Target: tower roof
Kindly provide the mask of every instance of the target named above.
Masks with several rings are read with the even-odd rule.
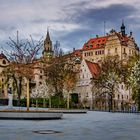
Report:
[[[49,28],[48,30],[47,28],[47,32],[46,39],[49,40],[50,40]]]

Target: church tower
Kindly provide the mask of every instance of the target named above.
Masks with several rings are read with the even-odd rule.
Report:
[[[42,53],[43,53],[43,57],[50,58],[53,56],[52,42],[50,38],[49,32],[47,29],[47,33],[46,38],[44,42],[44,49]]]
[[[123,36],[127,35],[125,33],[125,28],[124,21],[122,21],[121,30],[122,36]]]

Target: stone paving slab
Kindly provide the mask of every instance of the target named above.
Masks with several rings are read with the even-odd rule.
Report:
[[[28,121],[22,120],[0,120],[0,140],[140,140],[140,115],[132,114],[128,113],[120,113],[98,112],[90,111],[86,113],[88,114],[64,114],[63,119],[59,120],[50,120],[36,121],[32,120]],[[58,133],[51,133],[53,131],[60,132]],[[35,133],[38,132],[42,132],[42,134],[40,133]],[[51,134],[48,134],[49,131]]]

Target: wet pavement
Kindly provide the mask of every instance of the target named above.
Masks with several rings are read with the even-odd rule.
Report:
[[[28,120],[0,120],[0,140],[140,140],[140,115],[138,114],[120,113],[98,112],[90,111],[86,114],[64,114],[63,119],[59,120],[41,120],[43,121],[36,120],[38,121],[32,120],[34,121]]]

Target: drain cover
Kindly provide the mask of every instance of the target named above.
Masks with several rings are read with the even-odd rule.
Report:
[[[63,133],[61,131],[49,130],[39,130],[35,131],[32,131],[32,132],[40,134],[50,134]]]

